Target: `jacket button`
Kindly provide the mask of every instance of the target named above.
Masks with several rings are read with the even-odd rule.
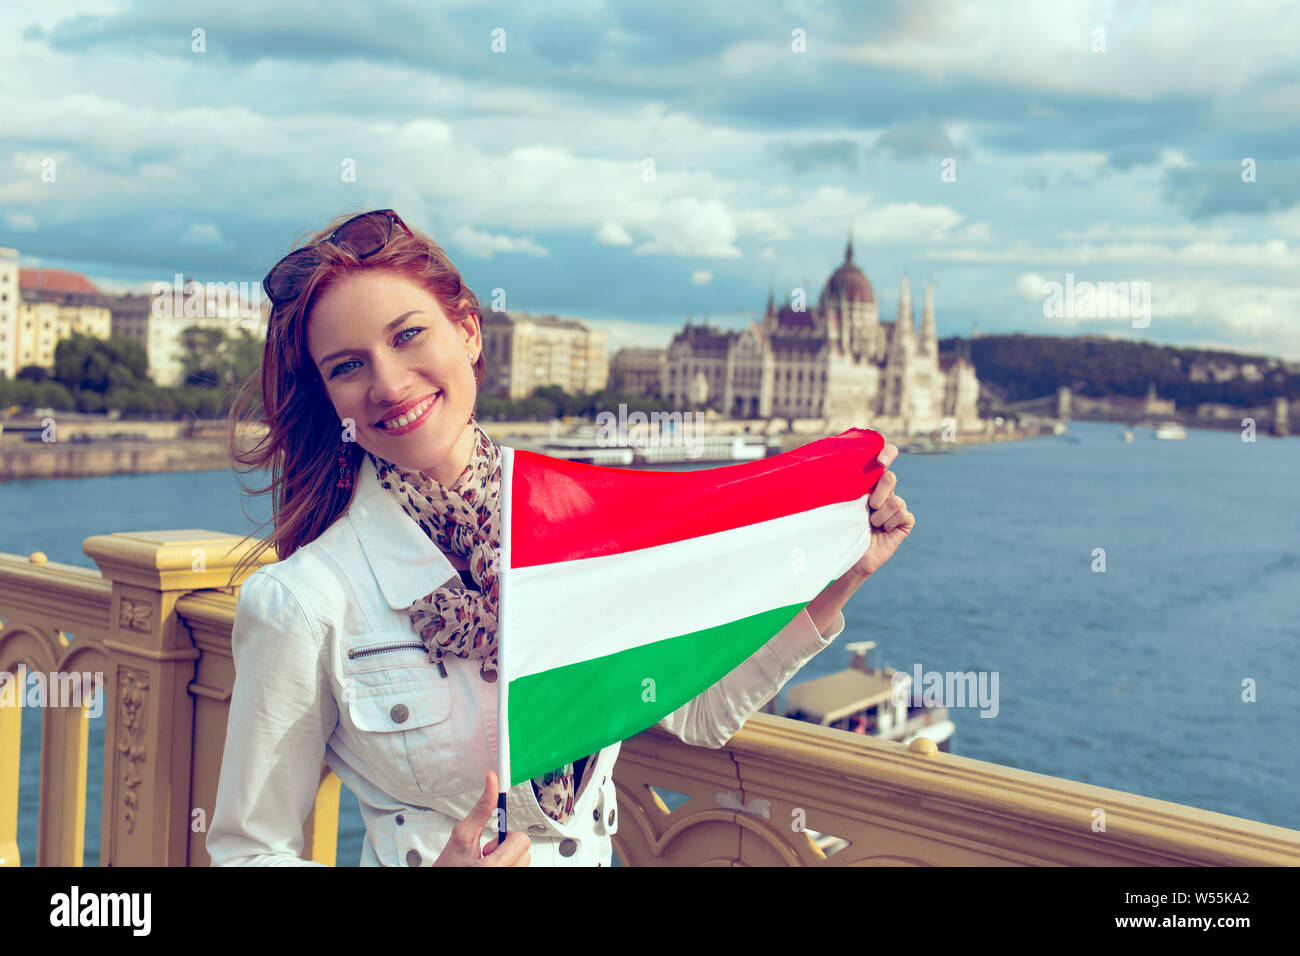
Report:
[[[600,812],[598,808],[593,810],[593,819],[599,822],[600,816]]]
[[[560,855],[567,858],[572,856],[577,852],[578,844],[576,840],[569,838],[562,841],[559,846],[559,851]]]
[[[404,819],[404,815],[398,814],[395,821],[397,825],[404,825],[405,820]]]
[[[402,704],[397,704],[391,709],[390,714],[391,719],[397,723],[402,723],[409,717],[409,711],[406,705]]]
[[[420,854],[417,850],[411,849],[406,853],[406,861],[409,867],[417,867],[421,864],[422,858]]]
[[[534,824],[529,826],[529,831],[536,833],[542,833],[546,832],[546,827],[543,825]]]
[[[613,826],[615,819],[615,809],[610,809],[608,816],[608,825]]]

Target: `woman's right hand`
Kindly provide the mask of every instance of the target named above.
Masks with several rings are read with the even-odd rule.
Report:
[[[435,862],[434,866],[529,866],[531,858],[529,851],[531,842],[525,833],[509,831],[505,841],[498,846],[498,840],[494,839],[480,849],[479,843],[483,830],[491,819],[496,808],[499,790],[498,777],[494,771],[487,771],[485,790],[479,801],[465,818],[453,827],[453,831],[444,849]]]

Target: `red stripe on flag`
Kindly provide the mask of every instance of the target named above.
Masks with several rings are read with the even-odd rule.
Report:
[[[885,443],[880,432],[854,428],[769,458],[722,467],[684,472],[635,470],[576,463],[515,449],[511,496],[511,567],[518,568],[629,552],[738,528],[836,503],[857,499],[871,492],[885,468],[876,460]]]

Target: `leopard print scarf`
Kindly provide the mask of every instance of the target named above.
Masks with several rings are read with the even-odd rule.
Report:
[[[499,603],[498,558],[500,548],[501,472],[499,449],[475,422],[476,442],[469,463],[449,488],[422,471],[406,471],[372,454],[381,486],[390,491],[440,550],[468,558],[469,570],[479,590],[441,586],[414,602],[409,609],[412,626],[429,649],[431,658],[445,674],[441,659],[446,655],[479,659],[481,679],[493,683],[498,677],[496,636]]]
[[[499,571],[501,496],[500,450],[470,415],[477,439],[468,465],[448,488],[423,471],[407,471],[371,453],[381,485],[396,497],[406,512],[442,551],[465,556],[478,591],[461,586],[441,586],[415,601],[408,610],[413,628],[429,650],[430,657],[445,677],[444,655],[480,660],[480,677],[489,683],[498,680],[497,636],[499,607]],[[531,781],[542,811],[561,823],[572,814],[576,790],[574,765],[570,763]]]

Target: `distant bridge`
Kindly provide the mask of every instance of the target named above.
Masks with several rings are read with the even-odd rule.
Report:
[[[1032,399],[1010,402],[1006,401],[986,387],[982,391],[981,397],[987,409],[986,416],[1019,417],[1036,417],[1069,421],[1071,411],[1070,390],[1066,388],[1058,389],[1055,393]]]
[[[1281,435],[1289,435],[1289,415],[1287,398],[1278,396],[1267,405],[1234,409],[1230,415],[1215,417],[1200,415],[1189,409],[1178,410],[1172,401],[1157,398],[1153,390],[1145,399],[1111,396],[1093,398],[1074,395],[1069,387],[1062,386],[1051,394],[1032,399],[1008,402],[986,388],[982,390],[982,400],[987,409],[986,416],[1051,419],[1067,422],[1071,419],[1151,424],[1168,421],[1191,427],[1238,429],[1245,418],[1254,419],[1258,431]]]

